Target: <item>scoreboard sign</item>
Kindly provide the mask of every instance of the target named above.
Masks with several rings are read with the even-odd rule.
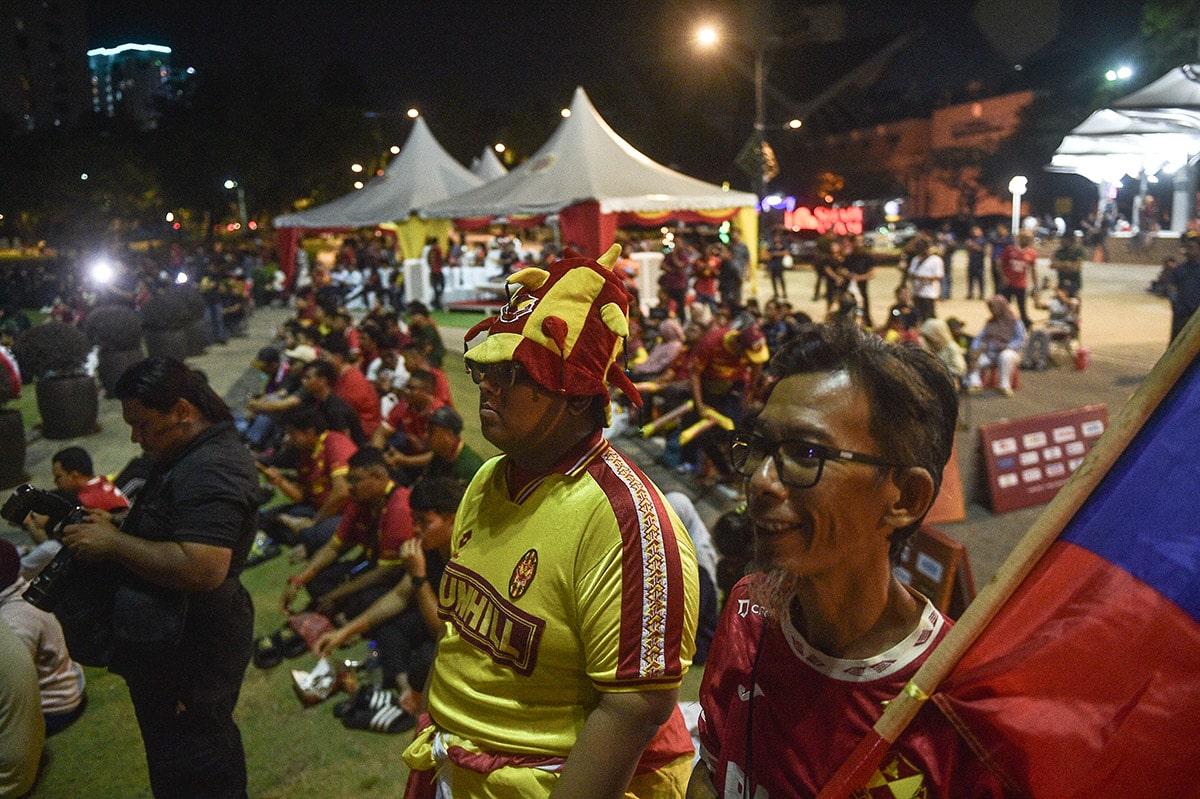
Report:
[[[1048,502],[1078,467],[1087,453],[1107,427],[1107,409],[1105,405],[1092,405],[1070,410],[984,425],[980,429],[986,473],[993,513],[1001,513]]]

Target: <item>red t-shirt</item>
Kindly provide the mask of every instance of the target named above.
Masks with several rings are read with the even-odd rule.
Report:
[[[1033,247],[1021,248],[1015,245],[1010,245],[1004,249],[1001,255],[1001,270],[1004,280],[1008,286],[1017,289],[1027,289],[1029,278],[1036,266],[1037,252]]]
[[[389,482],[388,487],[389,494],[381,511],[377,512],[352,500],[347,503],[334,537],[344,547],[361,546],[367,559],[378,565],[385,566],[400,564],[400,549],[402,544],[413,537],[411,513],[409,505],[409,490]]]
[[[326,431],[321,436],[314,450],[306,455],[301,455],[297,468],[299,483],[304,492],[305,502],[318,509],[323,506],[328,499],[332,489],[332,478],[339,475],[344,475],[349,471],[348,460],[357,450],[357,446],[346,436],[335,431]]]
[[[332,388],[333,392],[347,402],[359,417],[364,432],[369,438],[382,421],[379,396],[374,387],[357,368],[348,367],[342,370]]]
[[[426,370],[434,375],[434,388],[433,393],[435,397],[441,405],[445,405],[453,408],[454,404],[451,395],[449,382],[443,370],[431,366]]]
[[[405,450],[406,454],[418,454],[428,451],[429,416],[435,411],[444,405],[436,396],[429,409],[423,412],[417,412],[405,402],[396,403],[389,415],[384,426],[393,431],[403,431],[408,439],[408,445]]]
[[[79,503],[84,508],[108,511],[124,509],[129,507],[128,500],[120,490],[112,483],[102,476],[97,475],[90,479],[86,485],[77,492]]]
[[[744,380],[747,376],[747,363],[741,354],[730,348],[727,339],[735,342],[738,334],[728,327],[717,327],[707,332],[693,348],[691,358],[691,368],[700,368],[702,380],[714,380],[733,381]]]
[[[838,660],[811,648],[789,622],[768,621],[750,598],[747,577],[731,591],[712,644],[701,687],[699,731],[702,754],[721,796],[815,796],[878,720],[885,704],[899,693],[951,626],[929,603],[918,627],[902,642],[867,660]],[[925,706],[888,753],[867,790],[857,795],[908,796],[989,798],[1005,796],[997,779],[983,766],[947,719],[933,706]],[[746,781],[747,738],[753,755],[747,790],[735,790]],[[886,789],[893,782],[897,792]]]

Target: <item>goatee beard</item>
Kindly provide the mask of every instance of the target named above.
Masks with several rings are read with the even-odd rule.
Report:
[[[765,610],[770,617],[780,620],[786,617],[798,590],[800,578],[788,570],[763,564],[756,559],[749,565],[754,574],[754,578],[749,584],[751,600]]]

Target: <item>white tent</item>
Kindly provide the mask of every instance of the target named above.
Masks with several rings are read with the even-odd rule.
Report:
[[[1192,174],[1195,159],[1200,152],[1200,63],[1176,67],[1152,83],[1116,101],[1111,108],[1097,111],[1067,135],[1056,151],[1047,170],[1079,174],[1099,186],[1102,205],[1109,186],[1128,174],[1141,182],[1139,197],[1134,203],[1134,226],[1138,227],[1142,195],[1146,194],[1149,177],[1162,171],[1174,175],[1174,197],[1171,219],[1171,230],[1179,231],[1190,216],[1193,199]]]
[[[325,204],[296,213],[280,215],[274,219],[281,267],[291,278],[300,229],[321,230],[343,230],[367,227],[384,227],[396,232],[401,257],[410,261],[419,256],[428,237],[440,238],[444,247],[450,226],[445,218],[422,219],[414,215],[419,207],[481,185],[483,181],[450,156],[433,136],[423,118],[417,118],[401,151],[389,164],[383,174],[368,181],[363,188]]]
[[[600,116],[581,87],[576,89],[569,113],[545,144],[530,158],[504,176],[451,198],[423,205],[418,212],[423,218],[447,218],[483,222],[503,216],[511,221],[524,216],[538,218],[558,213],[564,243],[577,245],[587,254],[596,255],[612,243],[618,224],[656,225],[669,218],[683,218],[689,221],[721,221],[738,215],[746,242],[757,241],[756,196],[750,193],[730,191],[685,175],[654,162],[616,134]]]
[[[391,162],[383,173],[367,182],[363,188],[325,204],[296,213],[282,215],[274,219],[275,228],[292,227],[325,229],[371,227],[382,223],[406,220],[422,206],[438,201],[481,185],[483,181],[451,157],[433,136],[423,118],[418,117],[402,150]]]
[[[470,171],[486,182],[494,180],[507,174],[508,170],[500,161],[491,147],[485,147],[480,156],[472,160]]]

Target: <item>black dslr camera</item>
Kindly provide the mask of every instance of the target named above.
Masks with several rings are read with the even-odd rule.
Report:
[[[60,539],[64,526],[84,522],[84,511],[79,505],[53,493],[47,492],[26,484],[18,487],[0,509],[0,516],[12,524],[21,526],[30,512],[49,516],[46,527],[47,533],[51,538]],[[47,612],[53,612],[64,591],[74,558],[65,545],[32,581],[22,596],[31,604]]]

